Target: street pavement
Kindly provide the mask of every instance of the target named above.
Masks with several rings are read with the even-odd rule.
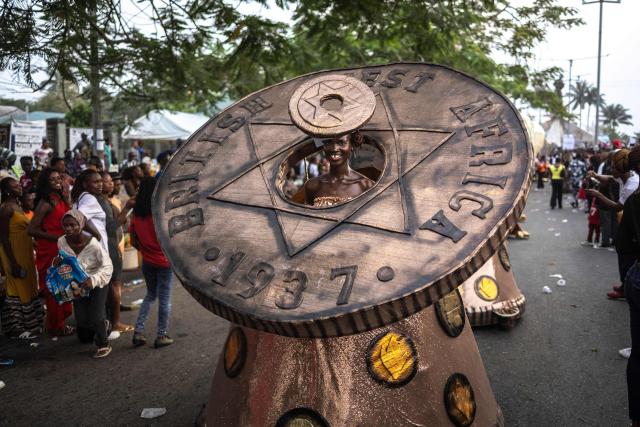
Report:
[[[476,337],[496,398],[502,408],[507,426],[627,426],[626,362],[616,351],[630,345],[627,302],[606,300],[605,294],[617,277],[615,252],[579,246],[586,236],[587,222],[585,213],[572,210],[567,198],[564,210],[548,210],[549,186],[542,192],[531,191],[526,211],[529,219],[522,225],[532,234],[528,241],[510,241],[508,247],[516,279],[526,298],[526,313],[516,327],[509,331],[492,328],[477,329]],[[175,281],[170,332],[176,342],[171,346],[155,350],[152,346],[132,349],[130,332],[112,343],[114,350],[107,359],[93,360],[94,345],[81,345],[73,336],[55,341],[43,336],[36,341],[37,345],[0,337],[0,358],[14,358],[15,366],[0,368],[0,378],[6,385],[0,392],[0,426],[81,425],[104,426],[133,425],[191,426],[206,399],[214,369],[224,342],[229,324],[202,307]],[[149,407],[167,408],[166,414],[153,420],[140,419],[141,410]],[[124,299],[129,302],[144,297],[144,286],[127,288]],[[147,336],[152,344],[156,323],[157,304],[147,324]],[[138,311],[123,312],[125,322],[133,323]],[[559,287],[551,274],[562,274],[567,286]],[[127,281],[140,276],[138,271],[125,275]],[[552,289],[552,294],[542,294],[545,284]]]

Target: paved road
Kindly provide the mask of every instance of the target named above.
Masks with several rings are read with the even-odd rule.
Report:
[[[627,426],[625,370],[626,362],[617,355],[617,350],[629,344],[627,303],[607,300],[604,295],[617,275],[615,253],[578,246],[586,231],[586,216],[569,208],[547,212],[548,189],[544,192],[532,192],[527,207],[529,219],[524,225],[532,234],[530,241],[511,241],[509,249],[517,280],[527,299],[526,314],[517,327],[509,332],[492,329],[477,330],[477,340],[496,396],[509,426]],[[147,425],[190,426],[206,399],[215,364],[225,338],[228,324],[199,306],[177,283],[174,290],[171,332],[177,342],[172,346],[156,350],[151,347],[131,349],[129,334],[114,342],[114,351],[109,358],[97,361],[90,358],[94,348],[90,345],[81,345],[72,337],[59,340],[41,339],[36,350],[24,343],[0,338],[0,357],[12,357],[17,361],[13,368],[0,368],[0,379],[7,384],[0,392],[0,425]],[[139,419],[140,413],[144,407],[166,407],[167,414],[153,421]],[[548,275],[558,273],[566,278],[567,286],[560,289]],[[143,288],[137,288],[127,293],[125,298],[130,301],[143,296]],[[554,292],[548,296],[541,292],[543,285],[549,285]],[[132,322],[137,312],[124,313],[125,321]],[[149,336],[153,336],[155,316],[148,323]]]
[[[579,242],[586,239],[587,225],[586,214],[571,209],[567,199],[563,210],[549,210],[550,187],[541,192],[531,192],[526,209],[528,220],[523,225],[532,235],[528,241],[509,241],[509,251],[517,282],[526,297],[526,313],[518,326],[509,332],[492,329],[476,330],[476,338],[496,396],[509,426],[627,426],[626,360],[617,356],[618,349],[630,346],[628,307],[625,301],[610,301],[604,296],[618,276],[615,252],[580,246]],[[566,280],[566,287],[558,287],[549,275],[560,273]],[[551,286],[553,293],[542,294],[543,285]]]

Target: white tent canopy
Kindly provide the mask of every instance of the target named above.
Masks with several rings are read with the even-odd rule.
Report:
[[[131,125],[126,127],[122,134],[122,139],[159,140],[175,140],[179,138],[186,139],[197,130],[209,119],[205,114],[196,113],[173,112],[166,110],[152,110],[147,114],[135,120]]]

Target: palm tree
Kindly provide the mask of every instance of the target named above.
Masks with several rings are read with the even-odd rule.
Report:
[[[582,125],[581,120],[582,111],[587,103],[587,97],[589,89],[588,83],[584,81],[578,80],[575,85],[571,89],[569,93],[570,99],[569,105],[574,110],[579,108],[579,116],[580,126]]]
[[[608,104],[603,107],[601,114],[602,116],[602,121],[605,126],[608,126],[614,130],[621,124],[626,125],[632,125],[631,121],[632,117],[629,113],[627,108],[624,107],[620,104]]]
[[[604,100],[604,95],[600,93],[599,101],[598,99],[597,88],[592,85],[589,85],[589,89],[587,93],[586,99],[587,109],[587,119],[586,130],[589,131],[590,110],[592,106],[595,106],[597,101],[601,109],[605,106]]]

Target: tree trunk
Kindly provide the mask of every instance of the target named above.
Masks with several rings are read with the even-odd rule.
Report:
[[[94,0],[90,2],[90,14],[93,24],[90,28],[90,62],[91,66],[90,75],[90,84],[92,115],[93,143],[95,148],[98,138],[98,129],[100,128],[101,106],[100,81],[100,63],[98,43],[98,36],[95,29],[97,26],[97,8],[96,1]]]

